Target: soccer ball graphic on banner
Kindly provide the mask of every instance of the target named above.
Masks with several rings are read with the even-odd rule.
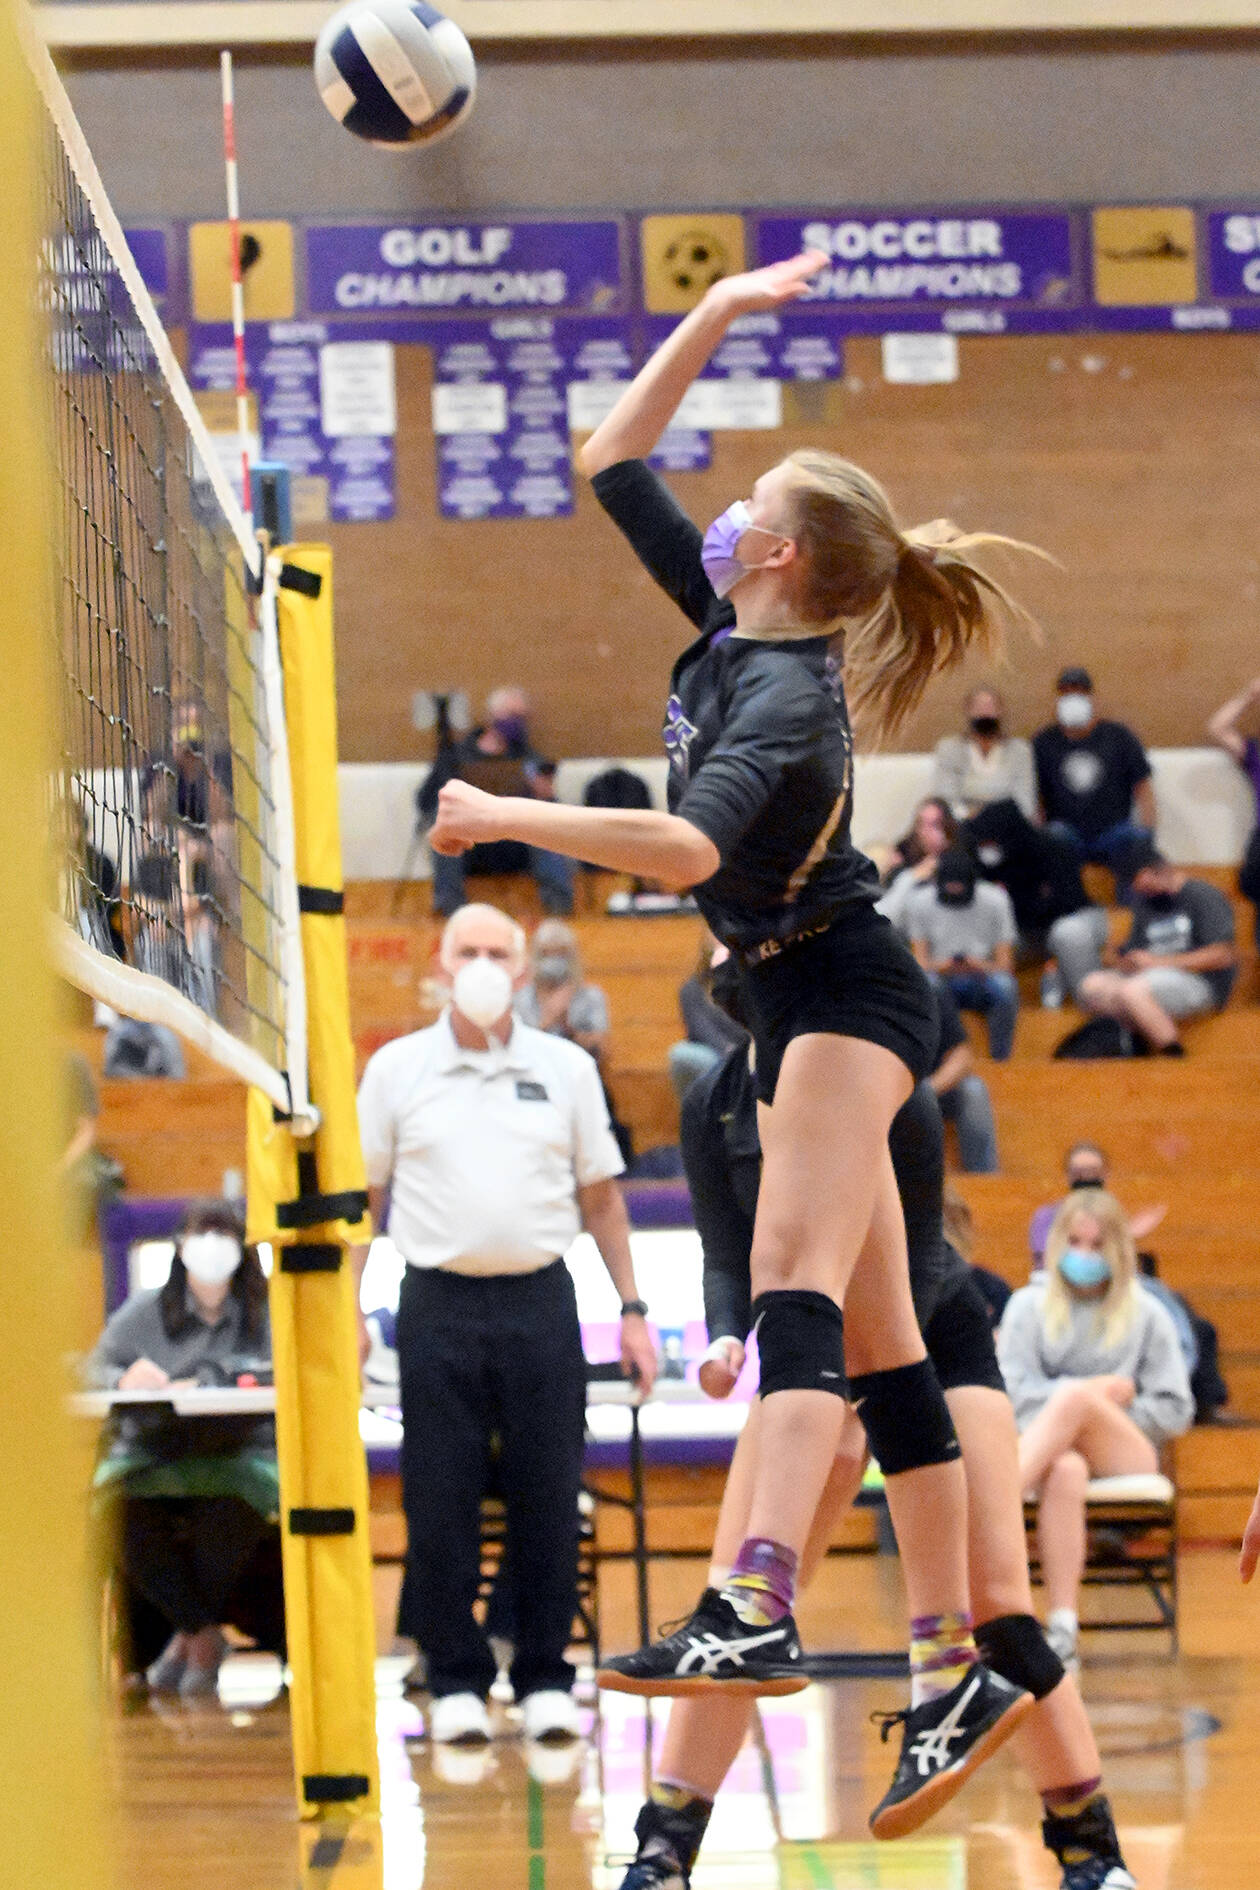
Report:
[[[355,135],[378,146],[397,149],[443,139],[469,115],[475,99],[476,73],[472,51],[460,28],[424,0],[352,0],[329,17],[318,36],[314,56],[315,79],[323,102],[334,118]]]

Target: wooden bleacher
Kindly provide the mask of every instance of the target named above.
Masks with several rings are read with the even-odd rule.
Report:
[[[1260,1421],[1260,1007],[1249,908],[1238,902],[1244,962],[1233,1001],[1222,1015],[1186,1027],[1186,1059],[1056,1064],[1050,1052],[1078,1019],[1072,1009],[1021,1011],[1013,1059],[1001,1066],[987,1061],[980,1029],[972,1037],[997,1115],[1002,1174],[956,1178],[975,1214],[979,1260],[1016,1284],[1027,1278],[1027,1226],[1033,1209],[1056,1195],[1064,1150],[1074,1139],[1097,1139],[1110,1151],[1117,1190],[1134,1207],[1165,1202],[1169,1212],[1152,1241],[1168,1284],[1186,1292],[1219,1329],[1233,1417]],[[588,975],[608,992],[612,1016],[610,1078],[618,1106],[640,1149],[676,1140],[678,1114],[665,1068],[665,1053],[680,1033],[676,991],[695,961],[701,927],[694,917],[608,918],[603,910],[613,877],[595,873],[580,880],[577,929]],[[244,1167],[244,1093],[190,1052],[188,1080],[103,1083],[101,1141],[123,1164],[129,1191],[141,1194],[215,1192],[226,1170]],[[438,927],[430,915],[428,888],[374,883],[354,884],[346,891],[352,1014],[360,1066],[381,1042],[432,1021],[433,994],[422,989],[433,969]],[[1178,1447],[1183,1534],[1218,1537],[1238,1534],[1260,1471],[1260,1430],[1228,1428],[1196,1433]],[[476,890],[531,924],[539,916],[532,884],[522,881],[480,883]],[[81,1023],[75,1038],[99,1070],[101,1038]],[[1230,874],[1209,868],[1202,875],[1230,887]]]

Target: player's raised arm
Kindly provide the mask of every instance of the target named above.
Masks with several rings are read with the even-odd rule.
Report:
[[[809,251],[789,260],[720,280],[660,346],[578,453],[578,468],[589,477],[623,460],[647,457],[659,440],[688,390],[707,363],[733,320],[741,314],[776,308],[799,299],[806,292],[810,278],[827,262],[822,252]]]

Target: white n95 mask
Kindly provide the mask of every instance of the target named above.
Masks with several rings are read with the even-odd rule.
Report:
[[[231,1234],[210,1230],[190,1234],[182,1241],[179,1252],[187,1273],[201,1284],[208,1286],[222,1285],[232,1278],[242,1259],[242,1248]]]
[[[486,1030],[501,1020],[510,1008],[512,993],[512,980],[507,970],[499,963],[487,957],[479,956],[461,965],[452,982],[453,999],[458,1010],[476,1027]]]

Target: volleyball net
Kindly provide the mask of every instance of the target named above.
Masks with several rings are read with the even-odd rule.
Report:
[[[37,286],[47,356],[56,593],[49,601],[58,655],[58,767],[50,788],[50,816],[61,866],[56,932],[59,966],[78,987],[125,1015],[168,1026],[293,1116],[307,1115],[306,1014],[274,571],[242,512],[131,254],[61,83],[41,47],[30,50],[45,113],[40,127]]]

